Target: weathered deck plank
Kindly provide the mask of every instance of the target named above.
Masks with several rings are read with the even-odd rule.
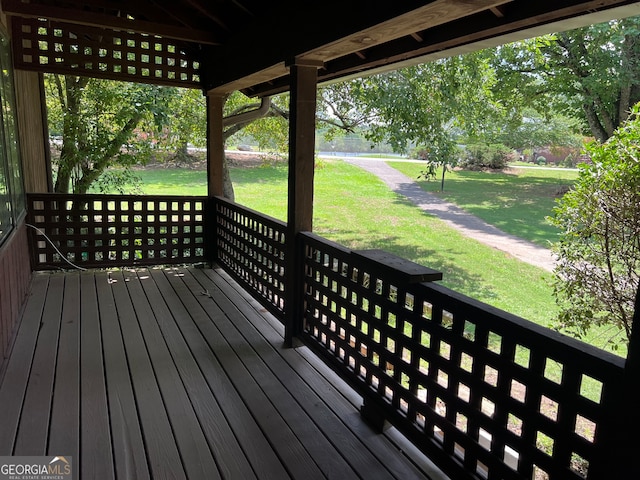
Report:
[[[397,451],[411,449],[406,438],[401,445],[392,444],[387,436],[375,434],[370,427],[363,423],[359,415],[354,415],[354,408],[358,408],[362,401],[361,397],[347,386],[345,382],[308,349],[303,347],[296,349],[279,349],[278,353],[297,374],[306,381],[315,392],[320,392],[324,401],[368,450],[375,453],[375,457],[396,478],[413,478],[422,474],[412,461],[422,461],[420,468],[427,471],[435,467],[429,460],[418,453],[409,462],[405,457],[397,455]],[[243,290],[223,271],[206,270],[205,272],[212,281],[217,280],[216,284],[230,299],[269,343],[273,346],[281,344],[285,329],[275,321],[264,321],[263,315],[268,315],[262,305]]]
[[[298,418],[296,424],[315,425],[308,434],[316,438],[331,439],[334,446],[317,445],[322,456],[342,456],[347,466],[340,466],[333,462],[320,462],[341,470],[324,472],[332,478],[346,470],[353,469],[354,471],[369,470],[368,479],[386,479],[393,478],[382,463],[366,449],[363,450],[361,441],[353,442],[353,435],[332,409],[316,409],[319,403],[328,401],[324,390],[321,398],[302,377],[297,374],[294,366],[303,362],[300,356],[294,356],[294,365],[289,365],[283,358],[281,352],[274,349],[274,345],[264,342],[264,337],[236,306],[237,302],[243,303],[244,299],[231,290],[222,291],[223,285],[215,284],[201,270],[191,272],[200,283],[203,289],[208,289],[213,292],[212,297],[222,310],[226,312],[230,323],[234,324],[239,334],[243,336],[250,345],[255,345],[254,349],[276,380],[266,381],[271,385],[276,384],[284,386],[303,411],[304,418]],[[235,334],[227,328],[225,335],[228,339]],[[274,339],[277,345],[281,344],[281,339]]]
[[[123,341],[120,329],[112,288],[112,284],[106,274],[99,272],[96,276],[96,285],[101,327],[109,412],[110,432],[112,439],[116,478],[149,478],[150,474],[146,458],[145,446],[138,416],[138,411],[132,385]]]
[[[17,429],[20,421],[23,402],[28,383],[30,370],[37,341],[49,280],[48,276],[36,276],[32,282],[32,293],[23,315],[23,319],[11,355],[7,361],[7,365],[0,390],[0,451],[2,455],[9,455],[13,454]]]
[[[56,455],[66,455],[78,459],[79,451],[80,389],[80,344],[79,340],[80,312],[80,279],[78,274],[65,276],[64,293],[62,307],[57,360],[55,378],[58,378],[54,386],[50,427],[50,436],[47,448],[49,454]]]
[[[220,370],[204,340],[199,334],[189,314],[162,272],[156,270],[153,275],[154,282],[141,282],[145,291],[150,299],[154,299],[152,306],[165,338],[175,357],[182,359],[177,365],[193,406],[198,415],[203,431],[218,463],[218,468],[224,478],[256,478],[248,458],[255,452],[264,452],[263,456],[258,455],[258,459],[263,461],[257,464],[259,471],[272,471],[282,466],[261,433],[250,419],[243,404],[227,378],[219,374]],[[222,409],[227,404],[234,414],[227,416]],[[243,450],[238,440],[249,446]],[[279,473],[286,475],[283,469]]]
[[[144,339],[140,330],[130,294],[123,274],[115,272],[112,276],[112,289],[122,336],[137,405],[140,423],[143,431],[148,463],[153,476],[161,476],[161,472],[172,478],[183,478],[185,474],[177,447],[157,380],[154,373]]]
[[[163,400],[187,476],[191,478],[221,478],[218,474],[216,464],[187,393],[183,384],[176,366],[155,318],[150,302],[161,300],[158,298],[148,299],[140,284],[140,277],[132,277],[128,283],[128,289],[153,369],[158,387]]]
[[[82,479],[98,478],[281,479],[367,478],[392,479],[428,478],[387,436],[375,434],[360,418],[351,396],[336,386],[297,350],[283,348],[282,328],[230,279],[217,270],[156,269],[132,271],[41,274],[33,276],[31,300],[25,311],[13,352],[0,387],[0,454],[70,455]]]
[[[80,380],[82,387],[82,394],[80,400],[80,428],[82,459],[81,468],[81,478],[102,478],[106,480],[113,479],[115,475],[111,436],[111,431],[109,425],[109,410],[105,372],[103,348],[98,300],[95,279],[95,275],[91,272],[82,272],[81,277],[81,285],[82,299],[80,307],[80,328],[81,360]]]
[[[14,455],[45,455],[49,426],[58,348],[63,296],[65,277],[61,275],[53,275],[50,280],[37,342],[30,373],[14,449]]]
[[[281,416],[272,401],[254,380],[251,373],[233,347],[245,348],[244,342],[233,345],[213,323],[206,310],[202,308],[195,295],[206,296],[199,293],[203,290],[187,286],[182,278],[171,274],[169,278],[176,288],[176,292],[189,311],[195,323],[235,389],[262,431],[267,435],[267,440],[283,463],[288,472],[293,478],[308,479],[324,478],[314,460],[296,437],[291,428]],[[245,361],[250,361],[256,354],[244,349]],[[220,312],[216,312],[217,316],[225,316]]]

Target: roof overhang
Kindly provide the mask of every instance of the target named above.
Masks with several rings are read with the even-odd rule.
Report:
[[[550,33],[572,29],[616,19],[640,15],[640,2],[586,2],[579,5],[574,2],[528,2],[527,9],[515,6],[520,2],[512,1],[488,8],[478,8],[479,2],[460,2],[474,5],[478,10],[473,13],[466,12],[457,18],[449,10],[451,18],[444,15],[430,15],[430,8],[437,12],[438,2],[406,15],[412,19],[422,18],[421,29],[413,31],[412,22],[402,23],[402,17],[393,20],[407,27],[400,36],[401,28],[388,30],[397,32],[396,38],[381,41],[389,23],[356,33],[332,43],[294,55],[292,61],[314,60],[322,63],[318,77],[321,84],[393,70],[408,66],[475,51]],[[276,94],[289,89],[288,67],[284,61],[253,73],[230,75],[227,80],[218,76],[219,85],[209,83],[207,87],[213,92],[240,90],[250,96],[262,96]]]
[[[196,0],[1,0],[2,9],[11,19],[15,68],[199,88],[210,93],[224,95],[239,89],[249,96],[261,97],[289,90],[289,64],[317,65],[319,82],[328,82],[384,71],[489,47],[542,34],[640,14],[640,2],[619,0],[446,0],[389,2],[385,1],[326,0],[301,3],[290,0],[220,0],[213,2]]]

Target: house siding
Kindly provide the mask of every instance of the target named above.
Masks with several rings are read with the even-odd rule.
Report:
[[[31,276],[31,271],[28,248],[28,244],[25,225],[23,221],[6,240],[0,248],[0,376],[4,370],[4,363],[9,354],[22,308],[28,293]]]

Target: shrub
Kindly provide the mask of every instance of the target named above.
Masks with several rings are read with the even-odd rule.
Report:
[[[571,191],[560,200],[551,219],[561,230],[560,242],[553,247],[558,259],[554,275],[554,293],[561,310],[556,327],[582,337],[592,326],[607,325],[622,333],[623,341],[630,336],[640,269],[640,104],[637,104],[626,124],[618,128],[612,137],[604,144],[593,142],[586,147],[593,161],[592,165],[582,165],[578,178]],[[619,336],[610,341],[615,344],[621,341]]]
[[[513,150],[501,144],[474,144],[472,145],[467,145],[460,164],[461,167],[473,170],[490,169],[502,169],[506,167],[508,162],[513,160],[514,154]]]
[[[429,156],[429,152],[427,148],[423,147],[417,147],[412,151],[411,156],[414,158],[421,160],[427,160]]]

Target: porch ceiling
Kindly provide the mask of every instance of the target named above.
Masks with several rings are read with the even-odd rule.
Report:
[[[288,65],[293,62],[309,62],[320,65],[319,82],[325,82],[481,48],[537,34],[640,13],[640,2],[619,0],[544,0],[533,2],[526,0],[446,0],[389,2],[385,1],[325,0],[300,3],[289,0],[126,0],[1,0],[2,10],[12,17],[15,67],[43,71],[74,72],[84,75],[197,87],[217,94],[240,90],[251,96],[262,96],[287,90],[289,86]],[[49,40],[37,37],[36,32],[51,29]],[[25,48],[41,48],[49,48],[48,54]],[[122,45],[133,45],[131,50],[121,49]],[[185,69],[172,70],[174,65]]]

